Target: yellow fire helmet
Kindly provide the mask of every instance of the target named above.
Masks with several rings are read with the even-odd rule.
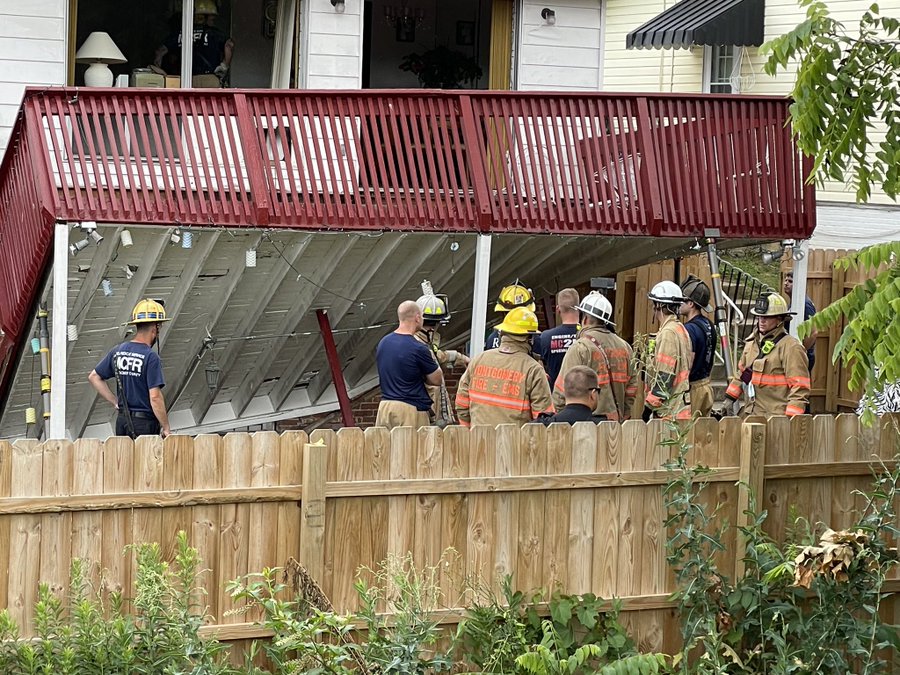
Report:
[[[214,0],[196,0],[194,7],[194,15],[218,15],[218,10]]]
[[[497,312],[508,312],[513,309],[518,308],[525,308],[534,313],[535,307],[532,291],[516,282],[515,284],[504,287],[501,291],[494,309]]]
[[[166,312],[163,304],[156,300],[147,298],[139,301],[134,307],[130,324],[159,323],[171,320],[166,317]]]
[[[517,307],[508,312],[501,323],[497,327],[498,332],[514,335],[525,335],[538,333],[538,320],[536,314],[531,310],[526,307]]]
[[[760,317],[792,316],[797,313],[789,311],[787,303],[782,295],[773,292],[760,295],[750,313],[755,316]]]

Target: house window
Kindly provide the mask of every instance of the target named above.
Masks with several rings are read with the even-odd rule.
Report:
[[[708,93],[721,93],[725,94],[738,93],[738,89],[732,85],[732,76],[737,60],[738,48],[732,45],[714,46],[704,48],[704,75],[705,85],[704,90]]]

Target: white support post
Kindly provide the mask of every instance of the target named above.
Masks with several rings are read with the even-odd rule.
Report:
[[[470,356],[474,357],[483,351],[484,343],[490,274],[491,244],[491,235],[478,235],[476,247],[475,269],[473,291],[473,301],[470,340]]]
[[[181,53],[181,69],[180,76],[182,88],[192,88],[193,46],[194,8],[194,0],[182,0]]]
[[[47,439],[62,440],[67,438],[66,427],[67,336],[68,251],[69,241],[69,223],[62,222],[55,225],[54,239],[52,282],[53,286],[51,319],[52,329],[50,349],[51,355],[51,366],[50,415]]]
[[[791,311],[796,312],[796,318],[790,322],[790,333],[794,338],[798,337],[798,327],[804,321],[807,284],[809,244],[808,240],[800,241],[792,250],[792,254],[798,251],[802,254],[798,261],[795,256],[793,263],[793,287],[791,301]]]

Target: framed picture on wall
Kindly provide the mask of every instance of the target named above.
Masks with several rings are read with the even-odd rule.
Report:
[[[456,21],[456,44],[462,46],[472,46],[475,42],[475,21]]]

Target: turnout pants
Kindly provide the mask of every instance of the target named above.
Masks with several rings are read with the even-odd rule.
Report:
[[[429,426],[430,422],[428,411],[420,411],[414,406],[400,401],[382,400],[379,404],[375,425],[392,429],[396,427],[407,426],[416,429],[422,426]]]
[[[690,383],[690,391],[691,411],[693,416],[699,416],[704,417],[709,416],[714,403],[713,392],[709,377]]]

